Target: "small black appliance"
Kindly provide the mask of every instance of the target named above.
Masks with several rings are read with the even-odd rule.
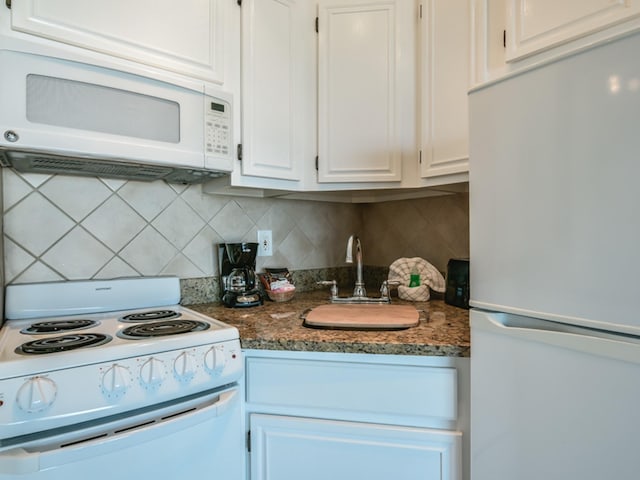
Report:
[[[243,242],[245,243],[224,243],[218,244],[218,254],[222,300],[223,304],[229,307],[251,307],[263,304],[263,296],[257,285],[255,269],[258,243]]]
[[[446,285],[445,296],[445,303],[467,309],[469,308],[469,297],[470,293],[469,288],[469,259],[450,259],[447,265]]]

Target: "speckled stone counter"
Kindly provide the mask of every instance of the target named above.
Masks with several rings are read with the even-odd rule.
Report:
[[[218,303],[196,304],[188,307],[237,327],[239,331],[242,348],[249,349],[380,354],[434,356],[470,357],[470,344],[468,311],[445,304],[442,300],[433,299],[428,302],[419,302],[414,304],[418,310],[423,310],[419,325],[405,330],[387,331],[364,331],[315,329],[304,327],[301,316],[308,310],[316,306],[328,303],[328,291],[299,292],[291,301],[279,303],[266,300],[263,306],[244,309],[230,309]],[[393,298],[395,304],[409,303]]]

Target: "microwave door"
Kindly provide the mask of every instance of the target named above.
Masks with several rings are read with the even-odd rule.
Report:
[[[63,60],[0,50],[0,61],[4,65],[0,75],[0,100],[4,106],[0,114],[0,131],[12,131],[15,135],[8,139],[6,133],[0,140],[1,147],[22,150],[41,150],[67,155],[73,155],[192,168],[204,168],[203,93],[126,73]]]

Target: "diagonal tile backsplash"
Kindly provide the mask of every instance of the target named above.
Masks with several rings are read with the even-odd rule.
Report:
[[[345,240],[352,232],[361,230],[362,220],[359,205],[221,196],[202,194],[200,186],[169,185],[163,182],[141,182],[53,175],[21,174],[9,169],[3,169],[5,264],[5,283],[18,283],[62,280],[111,278],[121,276],[170,274],[185,278],[217,276],[217,255],[214,244],[227,241],[256,241],[257,229],[273,230],[274,256],[258,258],[258,270],[270,266],[285,266],[293,270],[315,269],[343,265]]]
[[[8,208],[5,214],[4,223],[11,233],[10,238],[32,255],[39,256],[44,253],[74,227],[74,221],[37,191],[33,191],[20,201],[12,208]]]
[[[163,182],[142,182],[54,175],[20,174],[5,167],[3,176],[5,284],[82,279],[96,279],[144,275],[176,275],[183,279],[204,279],[218,276],[216,243],[257,240],[257,230],[271,230],[273,235],[273,257],[258,257],[258,272],[265,267],[285,267],[295,271],[310,271],[344,266],[346,240],[351,233],[358,233],[362,239],[365,265],[384,268],[399,257],[422,256],[444,273],[449,258],[469,256],[468,193],[421,199],[359,205],[325,202],[222,196],[203,194],[200,186],[169,185]]]
[[[367,265],[388,266],[398,257],[422,257],[442,272],[446,271],[447,262],[451,258],[469,258],[469,200],[468,193],[460,193],[455,195],[446,195],[416,200],[406,200],[362,205],[362,214],[364,219],[375,219],[375,221],[365,221],[363,227],[363,235],[367,243]]]

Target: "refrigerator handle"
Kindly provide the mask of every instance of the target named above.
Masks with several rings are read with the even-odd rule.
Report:
[[[475,336],[486,334],[506,336],[513,340],[543,344],[563,349],[571,350],[632,363],[640,364],[640,338],[635,336],[558,323],[545,320],[498,312],[491,312],[474,309],[470,312],[471,337],[472,351]]]

